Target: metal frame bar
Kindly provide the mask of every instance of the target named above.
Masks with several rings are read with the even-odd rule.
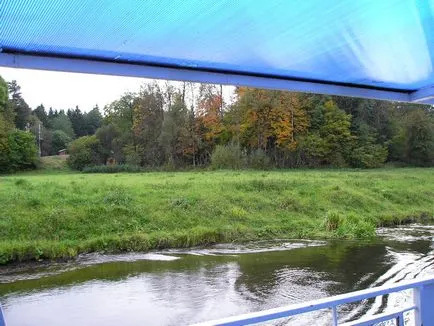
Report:
[[[416,91],[410,93],[410,101],[412,102],[419,103],[434,104],[434,86],[429,86]]]
[[[340,305],[359,301],[409,289],[415,289],[415,300],[414,304],[388,314],[373,315],[370,319],[361,320],[361,325],[364,325],[370,321],[375,322],[377,317],[383,320],[390,320],[402,315],[405,311],[416,310],[416,323],[423,320],[425,316],[431,316],[431,311],[423,311],[424,304],[431,304],[434,299],[434,277],[415,280],[404,281],[392,286],[388,285],[362,290],[298,304],[235,316],[207,322],[195,324],[195,326],[209,326],[213,325],[228,326],[232,326],[249,325],[292,316],[323,309],[333,309]],[[419,295],[419,289],[429,288],[433,288],[431,293],[427,294],[423,297]],[[349,323],[346,325],[359,325],[356,320],[354,323]],[[433,324],[423,324],[424,326]],[[415,325],[420,326],[421,323]]]
[[[199,82],[239,86],[245,86],[280,90],[344,96],[349,96],[392,101],[411,102],[410,93],[400,90],[390,90],[370,88],[361,86],[335,84],[327,82],[304,81],[273,77],[251,75],[232,72],[207,71],[193,68],[169,67],[132,63],[104,61],[77,58],[51,57],[47,55],[32,55],[8,53],[0,53],[0,66],[6,67],[55,71],[97,74],[160,79]]]
[[[395,319],[395,321],[399,320],[398,326],[404,325],[404,313],[418,308],[414,305],[404,309],[398,309],[388,313],[383,313],[372,316],[367,317],[354,321],[346,323],[340,324],[340,326],[371,326],[377,323],[388,321]]]
[[[1,304],[0,305],[0,326],[6,326],[6,323],[5,322],[3,310]]]

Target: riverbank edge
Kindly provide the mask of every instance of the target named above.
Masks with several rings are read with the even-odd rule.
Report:
[[[182,230],[174,232],[164,232],[124,234],[120,235],[107,235],[81,241],[77,240],[49,241],[45,240],[20,242],[16,241],[0,242],[0,266],[38,261],[62,261],[74,259],[79,255],[92,253],[111,254],[131,252],[147,252],[153,250],[189,248],[193,247],[214,245],[220,243],[242,243],[261,240],[273,240],[281,238],[288,238],[310,240],[333,240],[358,239],[363,240],[376,238],[375,228],[382,227],[390,227],[415,223],[434,224],[434,217],[425,212],[418,215],[387,218],[379,218],[373,229],[373,233],[368,229],[361,233],[359,237],[354,237],[354,234],[340,234],[337,228],[330,228],[328,220],[324,221],[324,230],[320,231],[307,229],[299,230],[270,227],[255,229],[249,228],[242,225],[225,229],[217,229],[201,227],[197,227],[187,230]]]

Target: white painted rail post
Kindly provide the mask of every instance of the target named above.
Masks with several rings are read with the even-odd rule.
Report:
[[[415,311],[415,326],[434,326],[434,284],[427,284],[420,287],[414,288],[413,293],[414,299],[414,303],[417,308]]]

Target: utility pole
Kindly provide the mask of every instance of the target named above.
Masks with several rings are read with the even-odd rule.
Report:
[[[41,124],[39,121],[38,128],[38,145],[39,157],[41,157]]]

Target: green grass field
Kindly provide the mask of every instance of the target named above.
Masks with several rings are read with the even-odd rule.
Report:
[[[141,251],[159,248],[195,246],[219,242],[280,238],[369,238],[375,236],[375,226],[396,224],[416,220],[432,220],[434,213],[434,169],[403,168],[365,171],[337,170],[249,171],[185,172],[170,173],[166,172],[127,174],[27,174],[0,177],[0,263],[29,260],[73,257],[80,253],[93,252]]]

